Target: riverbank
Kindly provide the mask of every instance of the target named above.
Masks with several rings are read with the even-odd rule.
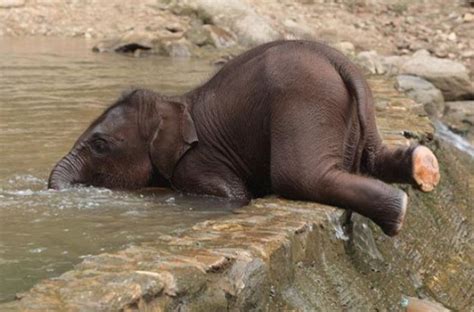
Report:
[[[269,1],[243,0],[221,1],[193,0],[141,0],[128,3],[116,0],[67,1],[55,0],[0,0],[0,36],[34,36],[83,37],[94,42],[125,37],[146,37],[151,40],[166,41],[180,41],[191,47],[209,47],[220,49],[232,46],[251,46],[277,39],[317,39],[331,43],[350,42],[356,51],[374,50],[383,55],[407,55],[421,49],[427,49],[435,56],[460,61],[473,71],[474,45],[471,39],[474,35],[474,12],[468,1],[450,0],[417,1],[395,0],[350,0],[334,1],[330,0]]]
[[[180,234],[157,237],[156,241],[133,246],[119,252],[88,257],[73,270],[53,279],[41,282],[28,292],[20,295],[18,301],[0,306],[1,310],[53,311],[58,310],[134,310],[169,311],[177,309],[202,310],[265,310],[272,311],[286,309],[331,311],[371,309],[398,310],[402,296],[419,297],[442,303],[445,307],[462,311],[474,304],[473,294],[464,286],[470,284],[472,261],[472,223],[469,200],[474,172],[472,158],[463,159],[440,142],[433,141],[433,127],[423,111],[422,106],[396,92],[392,82],[378,76],[370,81],[375,96],[379,128],[386,142],[393,144],[409,144],[407,137],[416,138],[433,147],[441,162],[442,178],[440,185],[433,193],[424,194],[404,186],[410,197],[407,220],[400,235],[389,239],[369,221],[359,216],[355,217],[351,236],[345,235],[340,222],[342,211],[335,208],[312,203],[297,202],[274,198],[256,200],[248,206],[238,209],[232,215],[201,222]],[[465,179],[467,173],[471,181]]]
[[[84,38],[90,42],[95,52],[113,52],[128,53],[137,57],[155,54],[176,58],[200,58],[211,59],[216,64],[222,64],[246,49],[275,39],[310,39],[323,41],[342,51],[370,73],[392,76],[402,75],[397,79],[399,89],[424,105],[427,112],[447,124],[450,130],[464,137],[470,144],[474,144],[474,85],[472,81],[474,69],[474,8],[469,1],[451,0],[416,1],[398,0],[285,0],[281,1],[233,0],[143,0],[127,3],[116,0],[67,1],[53,0],[0,0],[0,36],[16,37],[35,36]]]

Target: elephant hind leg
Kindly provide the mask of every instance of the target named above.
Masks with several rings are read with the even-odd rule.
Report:
[[[389,236],[393,236],[398,234],[403,224],[407,207],[407,196],[404,192],[376,179],[360,176],[336,169],[332,169],[322,176],[307,177],[300,181],[293,179],[286,179],[292,183],[285,183],[284,177],[276,178],[272,181],[275,191],[282,195],[290,198],[311,200],[317,202],[352,210],[371,219]]]
[[[369,174],[386,182],[393,183],[408,183],[413,184],[423,191],[426,192],[432,191],[439,182],[440,178],[438,162],[435,155],[426,146],[416,145],[405,147],[391,148],[385,145],[381,145],[378,151],[366,170]]]

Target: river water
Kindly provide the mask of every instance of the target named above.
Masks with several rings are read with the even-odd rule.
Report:
[[[119,250],[129,245],[152,240],[157,236],[183,230],[197,222],[229,213],[232,208],[230,204],[222,201],[177,195],[165,190],[146,191],[131,193],[92,188],[79,188],[59,192],[47,190],[47,177],[52,167],[71,147],[77,137],[100,112],[117,98],[123,90],[133,86],[150,88],[168,94],[178,93],[189,89],[208,78],[213,69],[208,61],[182,61],[156,57],[137,58],[113,54],[96,54],[91,52],[89,44],[85,40],[62,39],[14,39],[0,38],[0,302],[13,299],[16,292],[26,290],[41,279],[60,275],[88,255]]]

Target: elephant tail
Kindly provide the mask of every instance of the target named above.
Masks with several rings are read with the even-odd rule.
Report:
[[[366,141],[368,112],[370,105],[373,105],[373,98],[363,74],[356,65],[351,62],[347,57],[337,50],[322,43],[315,42],[319,45],[319,51],[323,53],[328,60],[334,67],[337,71],[342,79],[346,87],[354,98],[357,105],[357,111],[360,127],[361,139],[362,143]]]
[[[347,64],[340,64],[338,70],[339,73],[350,93],[355,99],[357,106],[357,112],[358,116],[361,135],[361,140],[364,141],[366,140],[366,136],[367,116],[368,106],[371,105],[373,100],[364,77],[357,67],[346,60]]]

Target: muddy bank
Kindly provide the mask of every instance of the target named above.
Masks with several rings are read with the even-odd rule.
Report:
[[[383,55],[406,55],[425,48],[438,57],[452,59],[462,62],[472,71],[474,56],[473,30],[474,20],[474,9],[469,1],[449,0],[416,1],[396,0],[272,0],[268,1],[248,0],[141,0],[128,3],[116,0],[67,1],[55,0],[0,0],[0,36],[34,36],[83,37],[94,42],[109,41],[127,41],[132,38],[146,44],[153,42],[160,43],[161,52],[179,56],[197,55],[208,49],[220,51],[233,47],[251,46],[280,38],[289,39],[316,39],[331,43],[350,42],[357,51],[375,50]],[[172,52],[177,49],[181,52]]]
[[[423,112],[422,106],[398,94],[393,87],[393,81],[376,78],[370,81],[375,94],[379,127],[385,140],[391,144],[410,144],[408,137],[417,139],[433,147],[441,162],[442,176],[441,184],[435,192],[426,195],[404,186],[410,197],[409,211],[405,225],[400,235],[393,239],[385,236],[369,221],[359,216],[355,218],[351,237],[345,234],[339,221],[342,211],[335,208],[312,203],[296,202],[275,198],[259,199],[227,216],[198,223],[191,229],[175,235],[157,237],[156,241],[131,247],[117,253],[91,256],[72,270],[57,278],[43,281],[28,292],[18,296],[19,300],[0,306],[2,310],[54,311],[67,310],[143,310],[154,311],[182,309],[196,311],[249,310],[311,310],[330,311],[383,309],[398,311],[403,296],[427,298],[455,310],[465,311],[474,304],[472,290],[468,286],[473,273],[472,214],[468,205],[474,182],[473,161],[433,139],[433,126]]]

